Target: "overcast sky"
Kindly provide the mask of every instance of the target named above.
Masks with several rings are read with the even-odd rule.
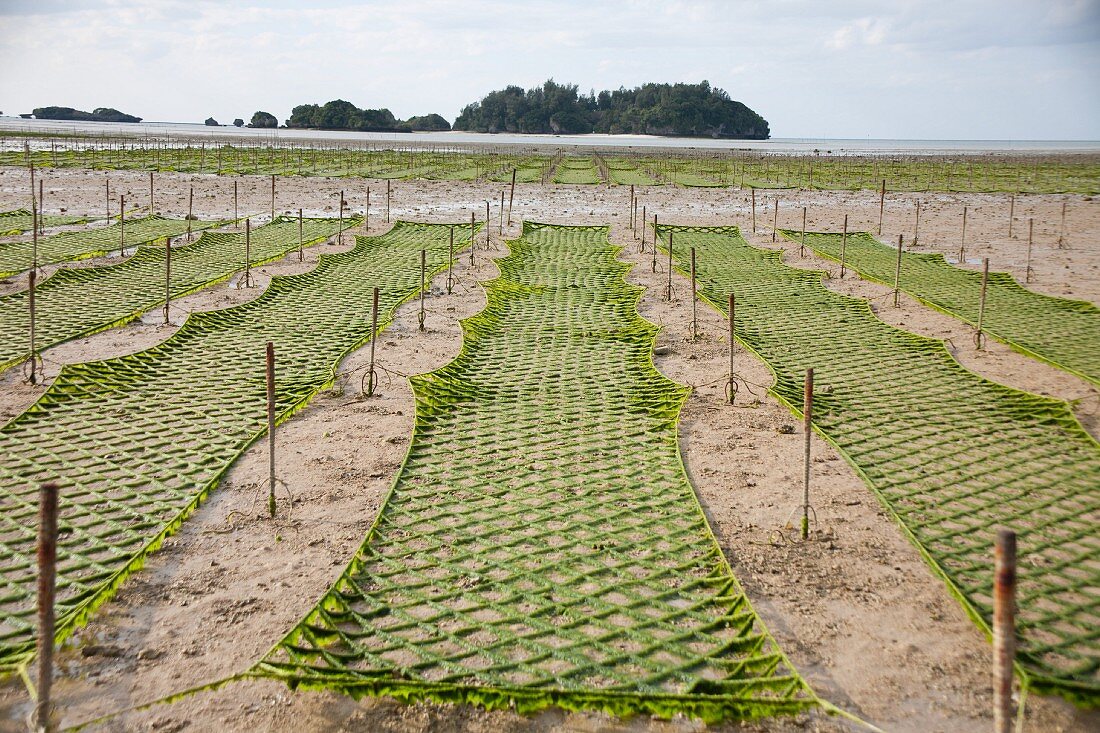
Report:
[[[537,86],[547,79],[578,84],[583,91],[658,82],[711,82],[768,119],[774,137],[972,139],[1100,139],[1100,0],[780,0],[772,2],[697,2],[498,0],[353,2],[293,0],[115,0],[0,0],[0,110],[11,116],[39,106],[113,107],[149,120],[200,121],[211,115],[224,124],[262,108],[284,121],[294,105],[343,98],[361,107],[388,107],[400,118],[436,112],[452,121],[464,105],[506,85]]]

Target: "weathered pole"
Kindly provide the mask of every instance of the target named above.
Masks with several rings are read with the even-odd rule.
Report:
[[[1012,695],[1016,649],[1016,632],[1015,627],[1016,605],[1016,560],[1017,540],[1015,532],[1001,528],[996,535],[993,624],[994,728],[995,733],[1011,733],[1013,726],[1013,710]]]
[[[53,731],[51,716],[51,697],[53,677],[53,663],[55,639],[55,600],[56,578],[58,484],[48,481],[39,488],[39,523],[37,556],[38,572],[38,613],[37,648],[38,670],[34,722],[36,731]]]

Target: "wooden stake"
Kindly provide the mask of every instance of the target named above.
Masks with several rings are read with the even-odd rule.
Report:
[[[38,206],[38,210],[44,214],[44,194],[43,179],[39,178],[38,185],[39,185]],[[35,228],[36,232],[44,228],[43,221],[43,217],[39,216],[36,223],[32,221],[32,224]]]
[[[452,225],[449,229],[449,262],[447,274],[447,293],[451,295],[453,286],[454,249],[454,228]]]
[[[299,245],[298,250],[299,262],[304,261],[304,233],[303,210],[300,208],[298,212],[298,223]]]
[[[801,539],[808,539],[809,519],[810,474],[811,456],[812,415],[813,401],[813,384],[814,372],[813,368],[808,368],[805,373],[804,392],[804,432],[805,436],[804,451],[804,490],[801,525]]]
[[[658,218],[657,214],[654,214],[653,221],[654,236],[653,240],[652,265],[652,272],[656,274],[657,256],[657,245],[658,237],[657,226]]]
[[[729,338],[729,380],[727,386],[728,400],[730,405],[734,404],[736,390],[734,357],[735,339],[735,295],[731,292],[728,298],[728,316]]]
[[[628,207],[629,225],[632,229],[634,227],[635,203],[635,198],[634,185],[630,184],[630,197]]]
[[[1009,238],[1012,238],[1013,226],[1014,220],[1014,216],[1015,194],[1010,195],[1010,206],[1008,228],[1008,234]]]
[[[1066,223],[1066,215],[1067,203],[1063,202],[1061,209],[1061,221],[1058,242],[1058,248],[1061,249],[1065,247]]]
[[[386,199],[385,220],[386,224],[390,222],[391,200],[391,181],[387,178],[386,185]]]
[[[154,196],[154,192],[153,171],[150,169],[149,176],[150,207],[150,215],[155,215]]]
[[[646,222],[648,221],[646,211],[646,207],[647,206],[643,205],[642,210],[642,214],[641,239],[640,250],[643,254],[645,250],[646,228]]]
[[[250,270],[250,262],[251,258],[250,249],[250,219],[246,219],[246,235],[245,242],[246,246],[245,257],[245,271],[244,275],[243,286],[247,288],[252,286]]]
[[[271,184],[270,207],[270,219],[273,221],[275,217],[275,207],[276,185],[275,175],[271,173]]]
[[[899,234],[898,240],[894,288],[893,292],[894,304],[895,308],[899,306],[900,277],[902,264],[902,258],[903,236]]]
[[[751,209],[752,231],[754,235],[756,232],[756,213],[755,190],[755,186],[750,189],[751,193]]]
[[[776,233],[779,205],[780,203],[778,197],[775,202],[773,217],[772,237],[771,240],[773,243],[776,242]]]
[[[502,189],[501,196],[500,209],[498,223],[498,236],[502,237],[503,233],[505,204],[505,193]]]
[[[166,251],[165,264],[165,299],[163,308],[164,324],[169,325],[169,317],[171,293],[171,255],[172,251],[170,237],[165,240]]]
[[[475,236],[476,232],[475,213],[471,212],[470,217],[470,234],[469,238],[470,246],[470,265],[473,266],[474,264]]]
[[[36,270],[38,266],[37,259],[38,240],[39,218],[39,212],[35,202],[32,198],[32,269]]]
[[[276,504],[275,493],[276,481],[275,458],[275,419],[276,407],[275,384],[275,367],[273,342],[268,341],[266,345],[266,382],[267,404],[269,471],[268,481],[269,487],[268,505],[270,517],[274,518],[276,514]]]
[[[673,232],[670,228],[668,239],[668,252],[667,275],[666,300],[671,302],[672,298],[672,280],[673,258]]]
[[[696,251],[695,247],[691,247],[690,251],[691,277],[692,305],[692,340],[698,339],[697,316],[697,286],[696,275],[697,271],[696,266]]]
[[[968,207],[964,206],[963,211],[960,247],[958,262],[960,266],[965,264],[965,239]]]
[[[880,213],[878,225],[878,235],[882,235],[882,229],[884,210],[884,203],[886,188],[886,181],[884,178],[881,185],[880,200]]]
[[[1016,613],[1016,535],[1012,530],[1002,529],[997,532],[995,551],[994,612],[993,644],[994,730],[998,733],[1011,733],[1013,726],[1013,708],[1012,697],[1016,643],[1015,617]]]
[[[344,192],[342,189],[339,193],[339,204],[338,209],[339,210],[337,243],[342,246],[343,222],[343,213],[345,201],[344,196]]]
[[[1026,260],[1025,279],[1025,283],[1030,283],[1032,274],[1031,261],[1033,238],[1033,218],[1028,218],[1028,240]]]
[[[806,230],[807,208],[803,206],[802,215],[802,224],[800,246],[800,256],[805,257],[805,236]]]
[[[489,201],[485,201],[486,215],[486,239],[485,246],[486,250],[490,250],[490,206]]]
[[[370,199],[370,189],[368,186],[366,193],[366,204],[364,218],[364,233],[369,234],[369,221]]]
[[[374,287],[373,292],[371,343],[369,369],[367,377],[368,382],[366,392],[367,396],[373,396],[376,386],[377,378],[375,367],[376,344],[378,333],[379,297],[379,287]]]
[[[516,168],[513,168],[511,180],[511,184],[508,203],[507,224],[510,228],[512,222],[511,218],[512,214],[512,210],[516,180],[516,176],[517,172]]]
[[[187,219],[188,223],[187,236],[187,240],[189,243],[192,239],[193,204],[193,185],[189,189],[189,202]]]
[[[976,337],[976,344],[978,349],[982,349],[982,344],[984,317],[986,301],[987,288],[989,269],[989,257],[983,259],[983,270],[981,284],[978,323]]]
[[[919,198],[916,202],[916,213],[914,227],[914,235],[911,247],[916,247],[917,245],[919,234],[919,224],[921,204]]]
[[[109,224],[110,214],[110,192],[109,179],[105,179],[106,189],[106,223]]]
[[[420,300],[420,309],[418,318],[420,331],[425,331],[425,308],[426,286],[426,249],[421,249],[421,277]]]
[[[844,220],[842,238],[842,244],[840,256],[840,279],[843,279],[845,275],[846,251],[846,245],[848,221],[848,215],[845,215]]]
[[[634,198],[632,206],[631,217],[633,238],[636,242],[638,239],[637,223],[638,219],[637,217],[638,211],[638,199]]]
[[[234,229],[239,228],[238,205],[238,181],[234,179],[233,186],[233,209]]]
[[[34,723],[36,731],[52,731],[51,708],[51,696],[53,677],[53,663],[55,639],[55,599],[56,577],[58,484],[48,481],[40,487],[39,500],[39,523],[37,560],[38,566],[38,622],[37,649],[38,669]]]
[[[32,385],[37,384],[38,359],[36,345],[36,315],[35,298],[37,274],[37,267],[32,267],[28,274],[28,295],[29,319],[29,340],[30,352],[29,363],[30,367],[29,380]]]
[[[120,195],[120,257],[124,256],[125,246],[124,232],[125,230],[125,214],[124,195]]]

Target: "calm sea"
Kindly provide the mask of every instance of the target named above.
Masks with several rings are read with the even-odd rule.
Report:
[[[197,123],[173,123],[145,122],[133,124],[28,120],[16,117],[0,117],[0,131],[52,132],[61,134],[146,136],[160,139],[175,136],[197,139],[238,139],[251,142],[272,141],[299,142],[316,141],[343,142],[352,141],[389,142],[397,146],[461,146],[473,143],[495,145],[618,147],[627,148],[665,148],[711,150],[742,150],[783,153],[875,154],[925,154],[1015,152],[1019,153],[1100,152],[1100,141],[1000,140],[926,140],[777,138],[764,141],[720,140],[633,135],[536,135],[486,134],[463,132],[375,133],[299,130],[264,130],[226,126],[210,127]]]

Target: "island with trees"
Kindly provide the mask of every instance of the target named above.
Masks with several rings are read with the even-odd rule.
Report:
[[[763,117],[742,103],[731,99],[724,90],[712,87],[705,80],[699,84],[666,84],[648,83],[636,88],[579,94],[577,85],[555,83],[551,78],[540,87],[526,90],[518,86],[509,86],[465,107],[455,122],[452,129],[491,133],[570,134],[602,133],[747,139],[766,139],[770,136],[769,125]]]
[[[447,131],[451,129],[450,123],[438,114],[415,116],[403,121],[396,118],[389,109],[360,109],[353,104],[344,100],[333,100],[322,105],[306,104],[294,107],[286,124],[286,128],[385,132]]]
[[[123,113],[113,108],[96,108],[91,113],[68,107],[49,106],[49,107],[36,108],[31,111],[35,118],[47,120],[80,121],[91,121],[125,123],[136,123],[141,122],[142,118]]]

